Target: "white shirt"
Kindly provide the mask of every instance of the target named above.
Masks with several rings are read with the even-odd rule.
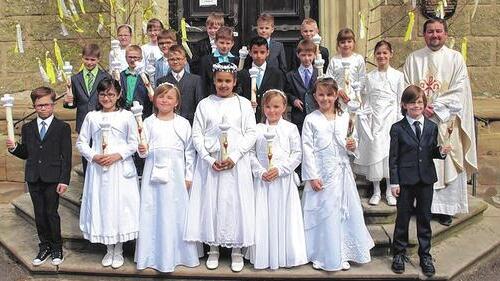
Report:
[[[45,126],[46,132],[47,132],[50,125],[54,117],[53,113],[52,115],[45,119],[43,119],[39,117],[37,117],[37,122],[39,134],[41,132],[42,126],[42,121],[45,122]]]
[[[419,119],[414,119],[412,118],[408,115],[406,115],[407,120],[413,132],[416,134],[415,129],[414,122],[419,121],[420,123],[421,134],[422,134],[424,123],[425,118],[424,117],[422,114]]]
[[[185,72],[183,68],[179,73],[177,73],[173,71],[172,72],[173,77],[175,78],[178,83],[182,78]]]
[[[252,67],[254,67],[258,69],[259,71],[259,75],[263,75],[265,72],[267,66],[267,62],[265,61],[261,66],[257,66],[253,61],[252,63]]]

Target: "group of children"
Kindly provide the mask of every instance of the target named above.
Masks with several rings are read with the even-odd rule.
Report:
[[[82,54],[84,69],[70,79],[73,96],[65,96],[65,107],[77,109],[77,130],[79,134],[76,145],[82,156],[86,173],[80,215],[80,225],[84,238],[108,246],[101,265],[118,268],[124,264],[122,244],[137,239],[135,258],[138,269],[152,268],[169,273],[178,265],[197,267],[203,252],[202,242],[209,247],[206,265],[209,269],[218,268],[219,247],[231,248],[231,270],[241,272],[246,257],[258,269],[296,266],[311,262],[314,268],[332,271],[350,269],[349,262],[368,263],[374,242],[367,229],[351,166],[374,183],[374,193],[369,203],[375,205],[381,200],[380,181],[384,178],[394,184],[404,184],[405,166],[399,166],[401,156],[408,149],[406,141],[392,125],[404,116],[420,121],[426,102],[424,93],[417,87],[403,88],[402,73],[390,67],[391,44],[383,40],[375,46],[376,69],[366,75],[364,58],[355,53],[355,36],[351,29],[341,29],[337,39],[337,54],[329,62],[325,77],[319,77],[313,65],[318,47],[309,39],[319,32],[316,22],[306,18],[301,26],[302,39],[297,46],[298,67],[287,73],[283,45],[271,38],[275,26],[272,16],[265,14],[258,18],[257,36],[249,42],[249,61],[243,70],[237,71],[238,58],[230,52],[234,44],[233,31],[224,25],[222,16],[213,13],[207,20],[208,40],[202,40],[190,66],[184,49],[177,44],[175,32],[161,29],[161,21],[153,20],[147,23],[151,41],[145,49],[133,44],[125,47],[125,57],[128,67],[121,72],[119,82],[97,68],[100,56],[99,46],[90,44],[84,47]],[[367,133],[359,128],[353,131],[353,115],[348,106],[360,91],[363,108],[370,108],[371,131]],[[154,95],[150,96],[139,70],[152,55],[155,59]],[[426,159],[442,158],[448,150],[437,146],[434,125],[425,149],[430,153]],[[256,103],[251,101],[249,66],[258,68]],[[389,205],[396,205],[399,188],[387,188],[386,198]],[[404,227],[410,208],[400,211],[398,199],[398,223]],[[52,108],[54,102],[40,105],[36,89],[32,98],[36,109]],[[138,104],[142,106],[143,124],[129,109]],[[20,144],[8,143],[14,154],[31,160],[32,155],[16,154]],[[297,190],[302,180],[305,184],[302,201]],[[122,36],[131,31],[126,25],[117,30]],[[284,119],[288,106],[291,106],[291,122]],[[400,249],[404,248],[404,234],[399,233]],[[36,258],[40,261],[48,257],[42,250]],[[62,262],[62,251],[56,239],[55,244]],[[67,185],[69,181],[62,176],[60,182]],[[328,50],[322,47],[320,53],[328,55]],[[23,145],[27,142],[23,126]]]

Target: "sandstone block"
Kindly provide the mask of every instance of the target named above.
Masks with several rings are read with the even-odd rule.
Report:
[[[474,38],[468,38],[468,56],[467,64],[470,66],[495,66],[495,51],[496,43],[494,38],[480,38],[476,37]]]
[[[500,25],[500,17],[498,16],[500,7],[496,5],[482,5],[478,7],[475,16],[471,24],[471,34],[475,36],[500,36],[500,29],[498,28]]]

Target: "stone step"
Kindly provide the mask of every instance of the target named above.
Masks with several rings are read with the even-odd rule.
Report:
[[[61,231],[65,247],[72,249],[84,250],[95,246],[90,243],[86,240],[84,240],[79,227],[79,216],[73,209],[69,208],[64,205],[59,205],[59,214],[61,218]],[[372,255],[377,256],[387,255],[390,248],[390,239],[382,225],[369,225],[368,228],[375,242],[376,246],[372,250]],[[33,225],[35,224],[33,208],[29,194],[24,194],[12,201],[12,205],[14,206],[17,213]]]
[[[453,218],[453,222],[451,226],[447,227],[440,224],[435,220],[431,220],[432,236],[432,245],[437,245],[442,241],[452,236],[456,233],[481,220],[483,216],[482,215],[488,208],[488,204],[481,199],[469,196],[469,214],[460,214]],[[418,245],[416,225],[416,219],[414,215],[410,220],[409,237],[409,251],[415,254],[418,249]],[[390,234],[391,241],[392,240],[395,224],[384,224],[382,226],[386,233]]]
[[[383,195],[379,205],[370,205],[368,202],[370,198],[361,198],[361,203],[363,208],[365,223],[369,225],[374,224],[391,224],[395,222],[396,214],[396,206],[389,206],[386,201]]]
[[[229,268],[229,258],[225,254],[221,257],[219,269],[208,271],[204,265],[205,258],[200,259],[200,266],[193,268],[177,267],[174,273],[163,274],[151,269],[139,271],[135,268],[132,253],[125,253],[125,265],[119,269],[104,268],[99,264],[105,251],[78,251],[65,249],[65,260],[63,264],[57,267],[53,266],[48,262],[41,266],[35,267],[31,265],[31,260],[37,252],[37,237],[35,228],[23,220],[19,220],[12,206],[6,205],[0,205],[0,243],[22,264],[30,271],[34,273],[42,273],[57,280],[62,276],[74,276],[75,280],[79,278],[92,278],[89,276],[103,276],[117,280],[121,278],[170,278],[229,279],[253,279],[268,280],[272,279],[291,280],[319,279],[342,280],[427,280],[422,274],[418,265],[418,259],[416,255],[411,256],[404,274],[395,274],[390,271],[391,257],[373,257],[370,263],[363,265],[353,264],[350,270],[337,272],[325,272],[312,269],[310,264],[290,269],[268,270],[254,270],[247,262],[242,272],[232,273]],[[495,208],[488,208],[484,213],[484,218],[474,223],[472,227],[465,228],[448,238],[445,242],[433,247],[431,251],[433,255],[437,273],[431,280],[449,280],[476,263],[482,257],[500,247],[500,211]]]

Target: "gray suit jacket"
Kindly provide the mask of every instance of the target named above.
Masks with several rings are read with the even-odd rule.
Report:
[[[269,47],[270,52],[269,56],[267,60],[268,65],[279,69],[284,73],[286,73],[287,69],[286,56],[283,44],[271,38],[270,40]]]
[[[205,90],[200,76],[186,72],[185,71],[182,78],[178,81],[174,78],[172,72],[169,72],[167,75],[157,80],[157,86],[162,83],[168,82],[177,86],[181,94],[181,103],[178,112],[179,115],[185,118],[189,121],[192,126],[193,123],[194,115],[196,108],[198,104],[206,95]]]
[[[72,109],[75,108],[77,109],[76,116],[76,131],[79,133],[83,122],[87,113],[91,111],[95,110],[98,101],[96,88],[100,81],[109,76],[109,74],[99,69],[91,91],[88,94],[86,87],[82,71],[71,77],[71,81],[72,93],[74,97],[74,101],[72,107],[65,103],[63,105],[64,108]]]

